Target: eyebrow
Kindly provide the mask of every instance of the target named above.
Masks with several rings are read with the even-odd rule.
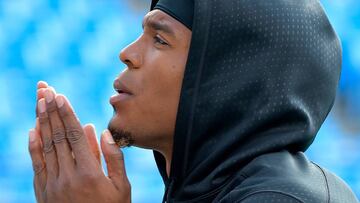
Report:
[[[145,26],[155,30],[157,31],[161,31],[167,34],[171,35],[175,37],[175,33],[173,29],[166,23],[163,21],[157,21],[150,19],[147,17],[143,19],[142,26],[143,30]]]

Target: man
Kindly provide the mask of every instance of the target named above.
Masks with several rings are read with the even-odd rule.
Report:
[[[39,202],[131,202],[130,187],[124,167],[123,156],[116,146],[137,146],[154,150],[154,155],[165,184],[164,202],[358,202],[355,196],[341,179],[307,159],[303,153],[313,141],[317,132],[333,104],[341,67],[341,50],[339,41],[318,1],[272,0],[187,0],[181,1],[162,0],[152,2],[151,11],[143,19],[144,32],[138,39],[121,52],[120,58],[128,67],[114,82],[114,87],[118,94],[111,97],[110,102],[116,111],[108,127],[101,136],[101,149],[105,158],[109,175],[105,176],[101,168],[94,128],[89,124],[82,129],[68,100],[43,82],[38,83],[37,124],[35,130],[31,130],[29,146],[35,173],[34,181],[36,197]]]

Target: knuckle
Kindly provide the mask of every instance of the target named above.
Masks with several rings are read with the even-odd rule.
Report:
[[[66,189],[70,189],[74,187],[73,186],[71,179],[70,181],[70,178],[63,178],[59,180],[59,184],[60,188]]]
[[[66,130],[67,137],[70,143],[76,143],[80,140],[82,139],[83,135],[83,131],[77,128],[71,128]]]
[[[53,131],[53,142],[56,144],[63,142],[66,138],[64,130],[61,128],[54,128]]]
[[[44,153],[48,153],[52,151],[53,151],[54,147],[53,146],[53,141],[50,137],[46,136],[44,136],[43,139],[43,149]]]
[[[96,173],[88,172],[83,172],[82,174],[81,172],[80,179],[81,177],[81,182],[85,184],[94,184],[98,183],[99,178],[100,178]]]
[[[47,124],[48,122],[48,118],[47,113],[40,113],[39,116],[39,123],[42,124]]]
[[[31,155],[32,154],[36,153],[40,150],[39,149],[41,150],[41,147],[39,143],[40,142],[32,142],[34,143],[30,143],[28,147],[28,149]]]
[[[35,175],[37,175],[41,173],[45,168],[45,164],[41,161],[34,161],[32,165],[33,165],[33,170]]]
[[[124,161],[124,158],[122,154],[118,153],[116,154],[112,154],[108,155],[109,159],[111,162],[115,162]]]
[[[48,103],[46,108],[47,112],[51,113],[56,111],[57,110],[57,106],[56,105],[55,100],[51,101],[50,103]]]
[[[65,118],[67,118],[73,115],[73,111],[71,109],[67,108],[59,108],[58,111],[60,115],[61,116]]]

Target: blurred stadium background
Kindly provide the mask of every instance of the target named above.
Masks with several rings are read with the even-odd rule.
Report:
[[[91,122],[95,124],[98,134],[105,128],[112,115],[112,109],[108,102],[109,97],[113,94],[112,85],[113,79],[125,68],[118,58],[119,51],[142,33],[141,21],[148,9],[151,0],[0,0],[0,169],[0,203],[35,202],[32,183],[33,172],[27,146],[28,140],[28,130],[34,126],[35,91],[37,80],[45,80],[60,92],[68,96],[83,124]],[[313,144],[307,153],[312,160],[331,170],[343,178],[360,198],[360,5],[358,0],[322,0],[323,4],[333,25],[341,38],[343,49],[343,69],[335,105]],[[128,176],[132,185],[132,199],[134,203],[161,202],[164,188],[156,167],[151,151],[127,147],[124,151]]]

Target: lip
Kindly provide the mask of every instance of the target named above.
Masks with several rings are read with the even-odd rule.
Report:
[[[110,104],[114,105],[119,102],[122,102],[131,98],[132,96],[132,95],[125,93],[119,93],[121,94],[116,94],[111,96],[109,101],[110,103]]]
[[[113,84],[113,86],[114,90],[118,92],[119,93],[124,93],[132,95],[133,94],[129,88],[119,79],[116,79]]]
[[[110,104],[115,105],[115,103],[121,102],[130,99],[133,95],[133,94],[130,89],[126,87],[126,86],[123,82],[118,79],[116,79],[113,84],[114,90],[118,93],[113,95],[110,98]]]

